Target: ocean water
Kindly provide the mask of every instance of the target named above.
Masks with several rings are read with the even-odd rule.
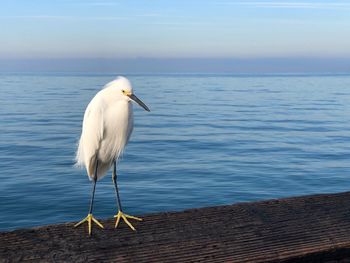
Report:
[[[329,76],[307,75],[303,76],[273,75],[269,76],[191,75],[129,75],[136,93],[151,109],[150,114],[135,104],[135,128],[130,142],[118,167],[120,192],[125,211],[130,214],[139,214],[163,211],[177,211],[190,208],[229,204],[241,202],[318,193],[332,193],[350,190],[350,76],[343,75]],[[82,118],[86,106],[95,93],[107,82],[113,79],[114,75],[74,74],[67,75],[61,74],[41,75],[1,74],[0,82],[0,230],[5,230],[78,220],[87,216],[91,187],[85,171],[73,167],[77,141],[80,135]],[[116,203],[110,173],[97,184],[94,213],[97,218],[112,217],[116,212]]]

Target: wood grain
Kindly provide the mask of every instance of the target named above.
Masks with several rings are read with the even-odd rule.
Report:
[[[136,234],[132,231],[122,222],[119,229],[113,229],[114,219],[102,220],[105,229],[93,228],[93,237],[88,236],[86,226],[78,228],[73,228],[74,223],[59,224],[0,233],[0,262],[241,262],[350,262],[350,192],[345,193],[317,195],[221,206],[187,210],[182,212],[174,212],[143,215],[144,222],[134,222],[137,229]]]

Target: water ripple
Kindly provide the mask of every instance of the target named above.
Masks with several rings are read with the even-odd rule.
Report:
[[[131,214],[182,209],[315,193],[334,192],[350,190],[350,181],[347,177],[350,172],[350,109],[349,76],[207,76],[163,76],[131,75],[137,94],[152,110],[150,114],[135,106],[135,133],[118,165],[121,197],[127,210]],[[1,93],[0,98],[0,155],[1,171],[0,198],[1,202],[0,229],[9,229],[82,219],[87,211],[91,186],[84,171],[73,167],[77,141],[80,133],[83,113],[87,104],[92,97],[113,76],[109,75],[4,75],[0,76]],[[99,181],[97,188],[95,214],[99,217],[110,217],[115,213],[116,207],[111,179],[109,174],[104,180]]]

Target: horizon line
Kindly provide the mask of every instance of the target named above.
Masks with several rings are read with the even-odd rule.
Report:
[[[244,56],[246,57],[238,56],[229,56],[225,57],[221,56],[215,57],[210,56],[206,57],[186,56],[188,57],[155,57],[149,56],[127,57],[98,57],[100,56],[92,57],[54,57],[56,56],[48,57],[0,57],[0,63],[2,59],[3,60],[185,60],[189,59],[194,60],[254,60],[277,59],[335,59],[346,59],[344,60],[350,59],[350,55],[342,56],[318,56],[314,55],[306,56],[301,55],[299,56]]]

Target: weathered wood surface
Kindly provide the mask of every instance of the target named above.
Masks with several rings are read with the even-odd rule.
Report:
[[[0,262],[241,262],[350,262],[350,192],[338,194],[318,195],[250,203],[242,203],[233,205],[195,209],[179,212],[161,213],[145,215],[143,222],[135,223],[137,233],[132,232],[123,222],[116,231],[113,227],[113,219],[102,221],[107,229],[94,228],[92,237],[88,238],[86,226],[75,229],[71,223],[0,233]]]

